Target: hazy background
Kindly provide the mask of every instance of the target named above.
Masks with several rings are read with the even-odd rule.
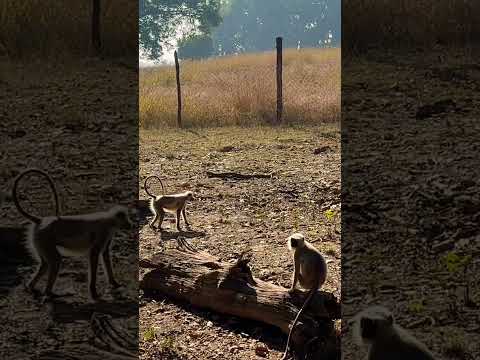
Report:
[[[141,0],[140,5],[139,39],[140,43],[140,65],[143,66],[157,62],[171,62],[173,58],[173,51],[178,49],[180,58],[187,59],[265,51],[272,50],[275,36],[284,36],[284,48],[338,47],[340,43],[341,35],[341,2],[337,0],[244,0],[182,1],[178,0],[164,1]]]

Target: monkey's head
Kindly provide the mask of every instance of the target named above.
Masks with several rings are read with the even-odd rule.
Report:
[[[304,246],[305,242],[304,235],[300,233],[295,233],[293,234],[287,238],[287,245],[289,249],[289,250],[293,251]]]
[[[120,229],[131,229],[133,228],[133,224],[130,218],[128,208],[124,206],[117,205],[112,208],[111,211],[112,212],[116,227]]]
[[[186,199],[189,201],[193,201],[195,200],[194,195],[192,191],[188,191],[184,194],[186,194]]]
[[[394,320],[392,313],[384,307],[380,306],[372,306],[359,313],[356,317],[354,333],[356,340],[359,345],[373,343],[377,337],[393,326]]]

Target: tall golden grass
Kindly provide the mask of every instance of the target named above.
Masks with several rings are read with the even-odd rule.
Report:
[[[84,55],[91,52],[90,37],[92,1],[86,0],[77,1],[67,0],[3,0],[0,4],[0,55],[8,56],[12,58],[33,57],[57,57],[63,55]],[[104,55],[119,56],[135,55],[138,50],[138,3],[126,0],[103,0],[102,5],[102,21],[101,26],[103,47],[102,51]]]
[[[202,127],[232,125],[256,125],[273,123],[276,115],[276,77],[275,72],[276,56],[274,52],[261,53],[215,58],[204,60],[190,60],[181,62],[180,67],[183,106],[182,119],[185,126],[197,126]],[[340,120],[340,49],[285,49],[284,56],[283,84],[284,110],[283,118],[285,124],[316,124],[334,122]],[[141,69],[139,89],[140,93],[139,104],[140,126],[147,129],[176,125],[177,103],[175,73],[174,66],[160,66],[160,67]]]
[[[437,44],[460,46],[468,45],[480,39],[480,1],[474,0],[392,0],[388,1],[366,0],[345,0],[342,4],[342,46],[344,51],[359,50],[364,50],[371,47],[380,46],[384,48],[397,48],[417,46],[427,48]]]

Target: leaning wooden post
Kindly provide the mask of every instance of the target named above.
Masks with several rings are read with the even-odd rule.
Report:
[[[177,105],[178,103],[177,112],[177,124],[180,129],[182,126],[182,119],[181,115],[182,107],[181,95],[180,74],[180,70],[177,51],[174,52],[175,66],[176,74],[177,94]]]
[[[282,37],[277,37],[276,40],[277,62],[276,67],[277,91],[277,109],[276,118],[277,124],[280,124],[282,119],[283,106],[282,79],[282,71],[283,73],[282,64]]]
[[[92,5],[91,32],[92,39],[92,43],[96,52],[100,52],[99,51],[101,47],[101,37],[100,32],[101,34],[100,26],[101,4],[101,0],[93,0]]]

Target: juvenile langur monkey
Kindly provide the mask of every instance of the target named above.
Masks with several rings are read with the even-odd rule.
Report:
[[[395,323],[392,313],[384,307],[380,306],[373,306],[364,310],[355,316],[353,333],[357,344],[368,348],[367,360],[435,360],[434,355],[428,350],[426,346],[416,339],[404,329]]]
[[[129,217],[127,207],[117,205],[107,211],[71,216],[59,216],[58,209],[57,192],[53,182],[45,172],[35,169],[29,169],[18,176],[14,182],[13,191],[13,199],[16,207],[20,213],[32,222],[27,233],[27,245],[33,256],[39,261],[39,265],[35,273],[26,286],[32,291],[40,278],[48,272],[47,284],[44,293],[47,298],[57,296],[52,290],[59,271],[61,260],[61,255],[68,256],[88,256],[89,264],[89,295],[94,300],[99,298],[96,289],[96,277],[99,258],[101,256],[109,284],[115,288],[121,285],[114,280],[110,252],[110,247],[115,229],[125,228],[132,229],[132,223]],[[37,172],[47,177],[54,193],[56,201],[56,215],[42,218],[29,214],[21,207],[17,195],[17,186],[23,176],[33,172]]]
[[[303,234],[296,233],[287,238],[287,245],[289,250],[293,252],[294,268],[293,281],[289,293],[293,292],[298,282],[302,288],[309,290],[309,293],[304,303],[298,312],[292,325],[288,336],[286,348],[282,360],[287,358],[289,349],[292,331],[297,323],[300,316],[311,301],[313,297],[318,290],[325,282],[327,275],[327,265],[325,260],[321,254],[313,245],[306,241]]]
[[[182,193],[167,195],[162,195],[156,196],[148,191],[147,180],[153,177],[159,180],[162,185],[162,191],[164,188],[162,182],[157,176],[150,176],[145,179],[144,186],[146,193],[151,197],[149,205],[151,210],[154,215],[154,218],[149,225],[153,230],[154,224],[158,219],[159,223],[159,228],[161,231],[164,218],[166,212],[174,213],[176,217],[176,226],[178,231],[180,231],[180,219],[182,215],[186,225],[190,225],[186,216],[186,207],[187,201],[194,201],[193,193],[190,190]]]

